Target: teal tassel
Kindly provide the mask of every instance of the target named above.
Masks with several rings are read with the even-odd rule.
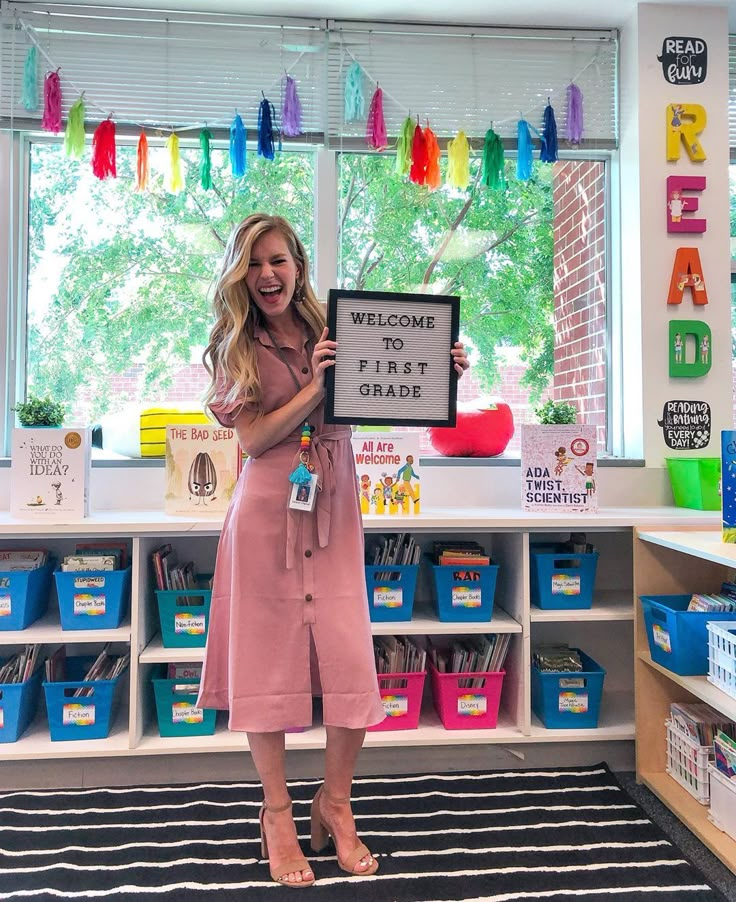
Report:
[[[501,138],[490,128],[486,133],[483,152],[483,162],[482,181],[485,186],[491,188],[505,188],[504,157],[504,151]]]
[[[311,482],[312,475],[306,465],[302,462],[300,462],[296,469],[291,474],[289,477],[289,481],[294,484],[303,485]]]
[[[348,70],[346,77],[344,89],[344,121],[349,122],[363,119],[365,114],[365,101],[363,91],[363,74],[360,65],[355,61]]]
[[[38,91],[37,68],[37,49],[34,44],[29,48],[24,65],[24,72],[22,102],[26,110],[33,111],[38,108]]]
[[[518,180],[528,180],[532,177],[533,169],[532,142],[529,125],[526,120],[520,119],[517,125],[517,169],[516,174]]]

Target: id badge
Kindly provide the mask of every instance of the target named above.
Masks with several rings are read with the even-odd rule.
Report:
[[[312,474],[310,482],[301,484],[292,484],[288,507],[295,509],[310,512],[314,509],[318,490],[318,478],[317,474]]]

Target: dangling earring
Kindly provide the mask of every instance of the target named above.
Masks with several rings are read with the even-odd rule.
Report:
[[[300,284],[296,284],[293,296],[294,303],[303,303],[305,300],[304,286]]]

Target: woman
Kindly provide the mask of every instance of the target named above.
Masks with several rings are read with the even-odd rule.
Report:
[[[215,322],[203,360],[213,380],[205,402],[223,426],[233,426],[249,459],[239,481],[222,529],[215,571],[208,638],[198,705],[230,709],[230,730],[246,730],[252,757],[265,791],[260,817],[263,856],[268,858],[272,879],[294,888],[313,884],[315,877],[298,844],[285,777],[284,730],[312,724],[311,658],[318,670],[327,739],[324,782],[312,804],[312,849],[320,851],[332,835],[340,868],[353,875],[374,874],[379,864],[357,837],[350,804],[351,781],[367,727],[385,719],[374,664],[364,578],[363,535],[349,427],[323,424],[324,373],[334,362],[337,344],[328,338],[324,312],[311,287],[306,251],[290,225],[280,217],[252,214],[237,226],[230,237],[215,291]],[[289,477],[301,461],[318,477],[315,509],[309,512],[288,507],[292,487]],[[465,350],[459,342],[451,352],[458,375],[468,366]]]

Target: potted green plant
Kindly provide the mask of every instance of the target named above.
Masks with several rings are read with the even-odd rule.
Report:
[[[547,425],[574,424],[577,419],[577,410],[574,405],[563,401],[556,401],[549,399],[543,403],[537,406],[534,411],[540,424]]]
[[[17,404],[12,410],[16,413],[21,426],[26,427],[61,427],[67,412],[65,403],[56,401],[48,396],[42,398],[34,395],[29,395],[26,400]]]

